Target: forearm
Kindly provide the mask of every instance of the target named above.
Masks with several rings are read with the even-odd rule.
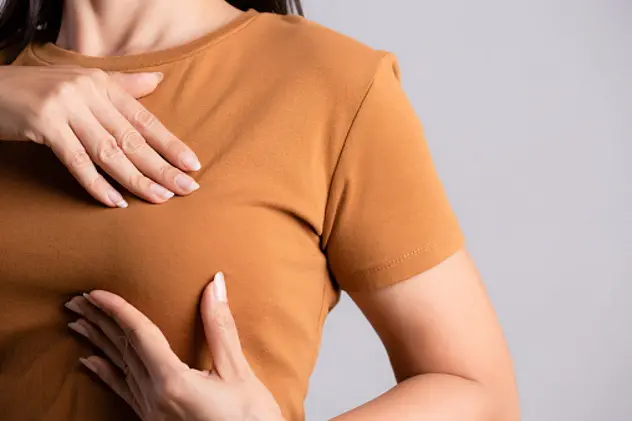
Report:
[[[381,421],[385,420],[400,421],[516,421],[519,419],[517,404],[517,400],[512,397],[497,396],[494,391],[478,382],[447,374],[426,374],[414,376],[404,381],[377,398],[363,405],[333,419],[332,421]]]

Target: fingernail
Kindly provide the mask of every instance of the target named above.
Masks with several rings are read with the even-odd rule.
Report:
[[[221,302],[227,302],[227,293],[226,289],[224,276],[222,272],[217,272],[213,279],[212,291],[215,299]]]
[[[147,73],[147,75],[153,78],[152,82],[160,83],[164,77],[164,74],[161,72],[149,72],[151,73]]]
[[[83,293],[82,296],[94,306],[100,309],[101,308],[91,296],[87,293]]]
[[[65,307],[72,311],[81,315],[83,315],[84,314],[82,310],[76,302],[72,299],[65,303]]]
[[[95,373],[98,373],[97,367],[91,361],[86,358],[81,357],[80,356],[79,361],[89,369]]]
[[[155,183],[152,183],[150,189],[151,187],[152,192],[161,197],[165,199],[169,199],[173,197],[174,193],[172,192],[160,185]]]
[[[185,174],[178,174],[175,178],[175,184],[179,187],[187,191],[193,191],[199,189],[200,185],[191,177]]]
[[[154,84],[159,84],[162,80],[164,76],[164,74],[160,72],[138,72],[140,73],[135,73],[136,76],[141,83]]]
[[[187,151],[186,151],[181,154],[181,160],[185,165],[187,168],[193,171],[197,171],[197,170],[201,169],[201,164],[193,152]]]
[[[110,199],[113,204],[120,208],[125,208],[129,205],[128,204],[123,198],[121,194],[115,190],[109,190],[107,194],[108,198]]]
[[[82,325],[76,322],[70,322],[69,324],[68,322],[68,327],[82,335],[86,337],[88,337],[88,330]]]

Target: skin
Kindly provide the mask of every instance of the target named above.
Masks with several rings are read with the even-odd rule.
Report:
[[[466,250],[461,250],[434,268],[389,287],[351,296],[375,329],[387,350],[398,384],[386,393],[363,405],[337,417],[335,421],[411,420],[438,421],[519,421],[519,408],[512,362],[498,321],[474,263]],[[205,290],[201,307],[207,340],[216,363],[213,372],[201,372],[188,367],[173,355],[164,336],[150,320],[120,297],[105,291],[93,291],[85,296],[74,297],[66,306],[82,316],[71,328],[86,336],[110,358],[91,357],[81,360],[134,408],[143,420],[283,420],[273,396],[252,373],[239,345],[239,337],[227,303],[221,276]],[[60,46],[91,55],[130,54],[173,46],[215,29],[234,17],[237,12],[221,0],[182,0],[175,5],[171,0],[90,0],[68,0],[59,41]],[[131,85],[147,83],[145,88],[132,87],[125,91],[150,91],[150,81],[134,81]],[[42,143],[56,144],[64,137],[54,133]],[[173,165],[184,165],[175,154],[169,160]],[[148,144],[155,137],[139,130]],[[112,206],[99,192],[94,196]],[[175,149],[183,147],[170,138]],[[214,405],[214,399],[221,399],[222,405]],[[93,185],[107,190],[99,181]],[[150,118],[152,128],[160,127]],[[83,97],[75,91],[75,101]],[[165,200],[150,196],[157,203]],[[7,122],[0,120],[0,128]]]
[[[83,364],[95,373],[132,407],[142,420],[151,421],[171,420],[194,421],[229,421],[240,420],[283,421],[281,411],[271,394],[253,373],[242,351],[236,326],[228,306],[226,289],[223,275],[220,271],[204,290],[201,303],[202,319],[208,346],[213,358],[213,371],[201,371],[188,367],[173,353],[166,339],[152,322],[122,298],[106,291],[96,291],[72,298],[65,306],[82,317],[68,326],[87,338],[105,352],[109,360],[95,356],[80,360]]]
[[[128,74],[106,73],[97,69],[6,66],[0,66],[0,141],[32,141],[48,146],[77,180],[94,198],[107,206],[125,208],[127,204],[122,195],[96,170],[97,165],[131,193],[151,203],[164,203],[176,194],[187,195],[201,187],[185,172],[198,170],[201,166],[194,152],[166,128],[135,99],[155,91],[162,75],[153,73]],[[189,0],[182,2],[140,0],[136,1],[73,0],[64,2],[63,20],[56,45],[90,56],[125,55],[164,49],[188,42],[225,24],[242,12],[219,0]],[[151,26],[139,22],[153,22]]]
[[[430,270],[391,286],[352,297],[376,330],[388,352],[398,384],[386,393],[363,405],[337,417],[333,421],[380,421],[386,419],[400,421],[516,421],[520,419],[517,393],[511,360],[499,325],[475,266],[467,251],[461,250]],[[65,306],[83,317],[69,324],[70,328],[91,340],[109,359],[93,355],[81,361],[133,407],[142,420],[197,420],[204,421],[249,420],[283,421],[283,417],[272,395],[254,375],[241,349],[238,332],[228,306],[223,276],[217,277],[205,290],[200,308],[208,345],[215,363],[212,373],[189,368],[175,356],[158,327],[121,297],[106,291],[94,291],[71,299]]]
[[[97,170],[97,166],[113,177],[124,188],[151,203],[164,203],[177,193],[181,195],[189,194],[200,186],[185,171],[200,169],[199,161],[191,149],[173,135],[148,111],[135,98],[152,93],[161,79],[157,74],[109,75],[99,70],[56,66],[2,66],[0,70],[0,140],[9,141],[19,140],[36,142],[48,146],[83,187],[97,200],[108,206],[126,208],[127,203],[122,196]]]

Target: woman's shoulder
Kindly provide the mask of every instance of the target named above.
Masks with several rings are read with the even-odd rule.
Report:
[[[254,32],[257,39],[257,48],[264,49],[269,58],[295,75],[300,74],[307,78],[315,78],[325,86],[338,85],[350,86],[356,84],[364,85],[373,78],[381,63],[385,61],[397,62],[394,55],[385,51],[376,49],[352,37],[301,16],[263,13],[259,18],[259,24]]]

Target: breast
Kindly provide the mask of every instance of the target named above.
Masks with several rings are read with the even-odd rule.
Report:
[[[207,166],[193,175],[202,187],[189,197],[176,197],[161,205],[150,204],[126,194],[130,206],[126,209],[110,209],[99,204],[84,191],[47,147],[27,142],[0,142],[0,306],[3,310],[0,326],[0,366],[31,365],[46,360],[46,375],[58,380],[58,385],[77,375],[75,356],[92,352],[89,345],[76,340],[64,326],[73,317],[64,311],[63,303],[74,294],[95,289],[106,289],[121,295],[146,314],[163,330],[174,350],[186,363],[201,368],[209,366],[212,360],[204,344],[198,311],[199,297],[204,287],[218,270],[225,272],[230,305],[236,320],[246,355],[254,369],[288,411],[297,412],[302,403],[320,339],[320,328],[326,307],[324,291],[329,282],[326,261],[319,248],[318,228],[311,222],[318,221],[318,207],[294,193],[296,180],[290,178],[285,187],[276,167],[260,168],[250,176],[234,172],[234,162],[253,158],[237,145],[216,159],[206,159]],[[52,392],[39,394],[53,400],[40,403],[42,408],[55,403]],[[0,390],[4,390],[9,376],[0,372]],[[56,350],[52,355],[42,351],[42,343]],[[37,382],[20,386],[42,388],[49,386]],[[71,388],[65,393],[78,394],[79,390]],[[33,378],[24,377],[24,382],[36,382]]]

